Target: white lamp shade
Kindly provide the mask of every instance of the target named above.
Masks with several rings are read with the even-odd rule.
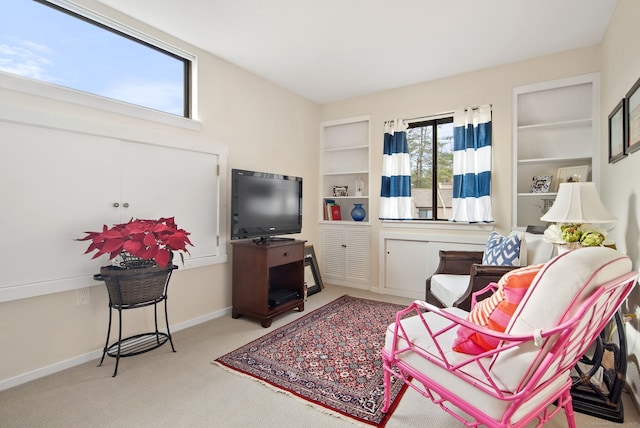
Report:
[[[562,223],[573,223],[577,224],[592,223],[609,223],[617,221],[617,218],[612,215],[605,207],[601,201],[594,183],[592,182],[578,182],[574,183],[561,183],[555,200],[548,212],[541,217],[542,221]]]

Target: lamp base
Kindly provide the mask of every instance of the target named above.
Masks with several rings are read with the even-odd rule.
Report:
[[[592,355],[585,355],[581,360],[582,366],[591,368],[582,370],[580,364],[576,365],[574,369],[579,375],[571,390],[572,402],[574,411],[618,423],[624,423],[624,410],[621,396],[625,382],[627,365],[626,356],[626,339],[624,327],[620,313],[616,312],[613,320],[609,324],[610,328],[609,339],[615,332],[618,344],[605,341],[607,328],[602,332],[595,342]],[[592,376],[601,373],[604,387],[598,387],[592,381]],[[611,325],[615,322],[615,326]]]
[[[603,399],[603,398],[591,391],[575,388],[571,390],[572,399],[572,403],[574,411],[603,419],[618,423],[624,423],[624,411],[623,404],[621,400],[616,404],[607,404]]]

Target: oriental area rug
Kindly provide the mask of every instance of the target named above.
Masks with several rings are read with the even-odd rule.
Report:
[[[254,378],[281,391],[294,395],[339,416],[345,416],[376,427],[383,427],[406,390],[406,384],[394,380],[391,396],[392,404],[387,414],[382,413],[384,394],[382,359],[380,352],[384,345],[386,327],[395,321],[395,313],[405,306],[344,295],[334,301],[215,360],[221,366]]]

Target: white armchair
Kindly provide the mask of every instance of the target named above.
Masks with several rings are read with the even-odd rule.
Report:
[[[543,241],[543,235],[526,232],[522,230],[514,230],[514,233],[518,233],[523,243],[520,250],[519,262],[516,266],[506,265],[491,265],[483,264],[483,251],[440,251],[440,262],[436,270],[426,281],[426,289],[425,298],[426,302],[439,307],[459,307],[465,310],[469,310],[471,303],[471,294],[487,286],[491,282],[497,282],[503,275],[512,270],[522,266],[545,263],[551,259],[554,251],[554,244]]]
[[[523,427],[535,420],[541,426],[563,409],[570,428],[575,426],[570,390],[572,383],[570,370],[590,346],[636,284],[637,272],[631,270],[631,262],[628,257],[610,248],[590,247],[563,253],[545,264],[530,284],[503,332],[480,326],[468,321],[469,313],[458,308],[441,309],[419,300],[397,314],[396,321],[387,328],[385,347],[382,351],[385,374],[385,401],[388,406],[388,393],[392,375],[407,384],[467,426]],[[459,339],[459,329],[468,329],[476,334],[497,340],[496,347],[472,356],[452,350]]]

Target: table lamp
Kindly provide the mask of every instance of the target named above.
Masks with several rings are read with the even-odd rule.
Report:
[[[541,220],[551,222],[579,224],[590,223],[609,223],[617,221],[617,218],[612,215],[605,207],[601,201],[595,186],[594,182],[571,182],[571,183],[560,183],[557,196],[551,208],[541,218]]]
[[[604,230],[595,228],[589,225],[615,222],[617,219],[605,207],[601,200],[593,182],[572,182],[559,184],[558,194],[551,208],[541,217],[542,221],[558,223],[549,227],[545,233],[545,237],[549,240],[558,244],[571,244],[578,243],[583,246],[601,245],[606,235]]]
[[[572,404],[575,411],[620,423],[624,422],[624,412],[621,398],[627,366],[627,343],[621,315],[616,311],[614,318],[616,327],[610,330],[609,341],[613,332],[617,332],[618,344],[603,341],[604,335],[596,340],[594,354],[587,357],[590,363],[578,371],[580,382],[575,382],[571,389]],[[570,249],[574,246],[602,246],[606,232],[586,225],[596,223],[611,223],[618,220],[604,206],[593,182],[560,183],[557,196],[549,211],[541,217],[541,221],[556,222],[562,226],[552,225],[545,231],[545,239],[556,243],[559,250],[563,247]],[[607,372],[612,376],[606,379],[607,393],[603,393],[600,384],[604,379],[596,381],[598,371]],[[585,242],[581,238],[592,231],[602,234],[602,239],[589,239]],[[608,354],[615,363],[615,370],[609,367],[603,358]],[[572,236],[571,227],[579,237]]]

